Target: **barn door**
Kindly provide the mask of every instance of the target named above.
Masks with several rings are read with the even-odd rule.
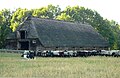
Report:
[[[20,42],[20,49],[23,50],[29,50],[29,41],[24,41]]]

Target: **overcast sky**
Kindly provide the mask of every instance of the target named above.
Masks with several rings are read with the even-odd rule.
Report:
[[[48,4],[52,4],[56,6],[57,5],[59,5],[63,10],[66,6],[70,5],[71,6],[80,5],[78,6],[83,6],[90,9],[95,10],[103,16],[103,17],[108,19],[109,20],[114,20],[120,24],[120,0],[0,0],[0,10],[5,8],[13,10],[17,8],[26,8],[28,9],[39,8],[43,6],[47,6]]]

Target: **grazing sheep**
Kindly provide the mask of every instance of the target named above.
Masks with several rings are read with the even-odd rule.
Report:
[[[27,51],[25,50],[23,54],[20,56],[23,57],[26,59],[34,59],[34,57],[35,57],[33,52],[29,51]]]
[[[29,53],[29,58],[32,59],[34,59],[34,53],[32,52]]]

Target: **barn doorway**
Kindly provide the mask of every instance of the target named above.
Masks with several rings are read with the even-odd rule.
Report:
[[[23,41],[25,42],[20,42],[20,49],[23,50],[29,50],[29,41]]]

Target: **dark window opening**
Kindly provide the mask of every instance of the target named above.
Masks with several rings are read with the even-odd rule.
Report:
[[[25,39],[26,37],[26,31],[20,31],[20,37],[21,39]]]
[[[19,48],[22,50],[29,50],[29,42],[27,41],[23,42],[20,42],[21,47]]]

